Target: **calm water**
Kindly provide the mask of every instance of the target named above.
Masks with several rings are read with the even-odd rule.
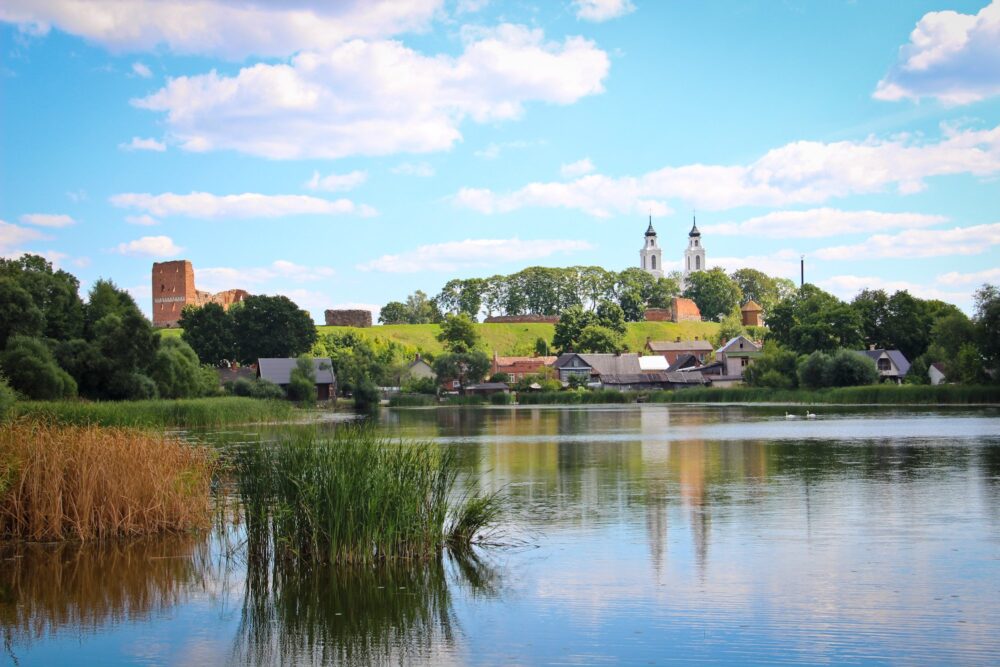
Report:
[[[0,664],[272,664],[353,663],[514,664],[813,663],[996,664],[1000,653],[1000,411],[986,410],[919,411],[843,409],[824,411],[816,421],[785,421],[783,408],[619,406],[609,407],[404,410],[384,413],[381,428],[405,438],[435,439],[459,450],[470,477],[486,487],[507,487],[517,515],[507,534],[524,546],[480,552],[477,558],[374,570],[328,570],[286,581],[248,574],[238,559],[225,558],[226,545],[239,542],[238,529],[208,538],[158,539],[86,549],[48,544],[0,552]]]

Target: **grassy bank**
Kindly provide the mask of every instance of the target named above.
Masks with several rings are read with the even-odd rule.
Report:
[[[0,426],[0,537],[44,541],[69,539],[88,540],[166,532],[182,532],[210,524],[210,485],[215,461],[208,450],[160,435],[132,429],[51,425],[29,420],[17,420]]]
[[[250,443],[235,457],[236,490],[247,528],[249,558],[268,559],[272,554],[282,561],[327,562],[359,564],[431,557],[446,545],[465,548],[496,519],[501,508],[498,495],[471,495],[456,507],[450,500],[458,474],[458,464],[451,452],[428,443],[395,443],[362,427],[345,427],[323,438],[313,430],[292,430],[274,441]]]
[[[671,391],[640,392],[588,391],[542,392],[517,396],[520,405],[603,403],[631,403],[641,401],[656,403],[712,403],[871,404],[963,405],[978,404],[1000,404],[1000,386],[965,386],[955,385],[921,386],[872,385],[818,390],[787,390],[746,387],[720,388],[700,388]]]
[[[495,350],[499,355],[533,355],[536,340],[541,337],[550,343],[554,335],[554,325],[533,323],[520,324],[501,323],[497,324],[477,324],[476,329],[482,338],[485,349],[491,352]],[[320,336],[337,331],[342,332],[352,331],[367,339],[381,339],[393,341],[419,352],[434,354],[443,353],[443,347],[436,337],[440,330],[439,325],[433,324],[415,325],[382,325],[366,328],[317,326],[317,330]],[[644,347],[647,337],[657,340],[692,339],[696,336],[700,338],[711,338],[717,335],[719,325],[712,322],[636,322],[627,324],[626,343],[630,351],[639,351]],[[160,334],[167,337],[180,336],[182,332],[178,329],[163,329]]]
[[[150,427],[211,427],[229,424],[253,423],[288,420],[293,416],[293,406],[285,401],[269,401],[240,397],[221,397],[217,398],[108,402],[63,401],[43,402],[18,402],[13,409],[15,416],[32,418],[50,423],[81,425],[93,424],[107,426]]]

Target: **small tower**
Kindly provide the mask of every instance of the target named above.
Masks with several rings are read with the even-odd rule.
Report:
[[[701,243],[701,234],[696,225],[696,221],[693,216],[693,223],[691,231],[689,233],[689,245],[685,251],[684,255],[683,278],[686,283],[687,276],[694,272],[706,270],[706,265],[705,250]]]
[[[650,274],[655,278],[661,278],[664,274],[662,264],[662,252],[657,241],[657,234],[652,225],[651,216],[650,216],[648,228],[644,236],[644,245],[640,252],[640,268]]]

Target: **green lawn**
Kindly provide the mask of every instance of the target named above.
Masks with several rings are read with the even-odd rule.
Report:
[[[554,325],[534,323],[522,324],[498,323],[494,324],[478,324],[477,328],[483,339],[485,347],[491,354],[494,350],[501,355],[529,355],[534,352],[535,342],[539,337],[551,342],[554,334]],[[365,328],[318,326],[317,330],[320,336],[337,331],[354,331],[367,338],[391,340],[418,351],[433,354],[440,353],[443,349],[436,337],[441,328],[435,324],[415,325],[381,325]],[[644,347],[647,337],[657,340],[672,340],[679,336],[684,340],[699,338],[713,338],[717,335],[719,324],[712,322],[635,322],[628,323],[625,341],[629,351],[639,351]],[[166,337],[181,336],[181,329],[163,329],[161,334]]]

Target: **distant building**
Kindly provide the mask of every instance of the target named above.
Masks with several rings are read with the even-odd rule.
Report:
[[[668,321],[672,322],[693,321],[701,321],[702,319],[700,311],[697,305],[693,300],[680,297],[676,297],[671,300],[671,305],[666,308],[646,308],[643,318],[647,321]]]
[[[741,380],[745,370],[762,352],[763,346],[741,335],[730,340],[715,352],[716,361],[722,365],[723,374],[721,379],[734,379]]]
[[[257,377],[269,381],[282,387],[286,392],[290,383],[292,370],[296,367],[297,359],[293,358],[260,358],[257,364]],[[331,358],[313,358],[313,363],[316,382],[317,400],[325,401],[335,397],[336,393],[336,378],[333,370]]]
[[[413,362],[408,365],[406,373],[409,377],[415,379],[424,379],[422,378],[436,379],[436,374],[430,364],[423,360],[420,354],[417,354]]]
[[[157,327],[176,327],[184,307],[191,305],[200,306],[210,303],[217,303],[226,309],[250,296],[247,291],[240,289],[233,289],[218,293],[203,292],[196,289],[193,265],[189,260],[180,260],[152,264],[152,302],[153,324]]]
[[[662,257],[662,250],[658,243],[658,236],[652,224],[652,220],[650,215],[648,226],[644,236],[643,246],[640,250],[640,268],[655,278],[660,278],[665,276]],[[693,219],[692,227],[688,235],[689,239],[688,247],[684,252],[682,271],[681,288],[683,291],[688,276],[692,273],[707,269],[705,249],[701,240],[701,234],[696,225],[696,220]]]
[[[707,270],[705,249],[701,242],[701,234],[697,227],[694,217],[692,227],[689,233],[689,244],[684,254],[684,260],[681,289],[684,290],[689,275],[696,272]]]
[[[742,326],[763,326],[762,313],[762,307],[753,300],[750,300],[741,307]]]
[[[650,353],[664,356],[669,364],[673,364],[682,356],[688,354],[695,356],[699,362],[704,362],[706,358],[714,349],[711,343],[706,340],[681,340],[678,336],[675,341],[657,341],[647,340],[646,348]]]
[[[654,230],[650,216],[648,228],[644,236],[644,243],[643,247],[640,251],[640,268],[647,272],[655,278],[660,278],[664,276],[662,261],[662,251],[658,244],[656,231]]]
[[[876,349],[872,346],[869,350],[858,351],[858,353],[867,356],[875,362],[881,381],[901,383],[909,371],[911,364],[899,350],[892,350]]]
[[[495,351],[491,363],[490,374],[504,373],[508,375],[511,383],[516,382],[528,376],[540,374],[553,365],[558,358],[554,356],[539,356],[535,357],[525,356],[498,356]]]
[[[488,382],[468,385],[462,390],[464,395],[476,395],[489,396],[495,394],[505,394],[510,393],[510,388],[506,383]]]
[[[935,386],[944,383],[947,379],[943,365],[937,362],[930,364],[928,371],[928,375],[930,379],[930,383]]]

